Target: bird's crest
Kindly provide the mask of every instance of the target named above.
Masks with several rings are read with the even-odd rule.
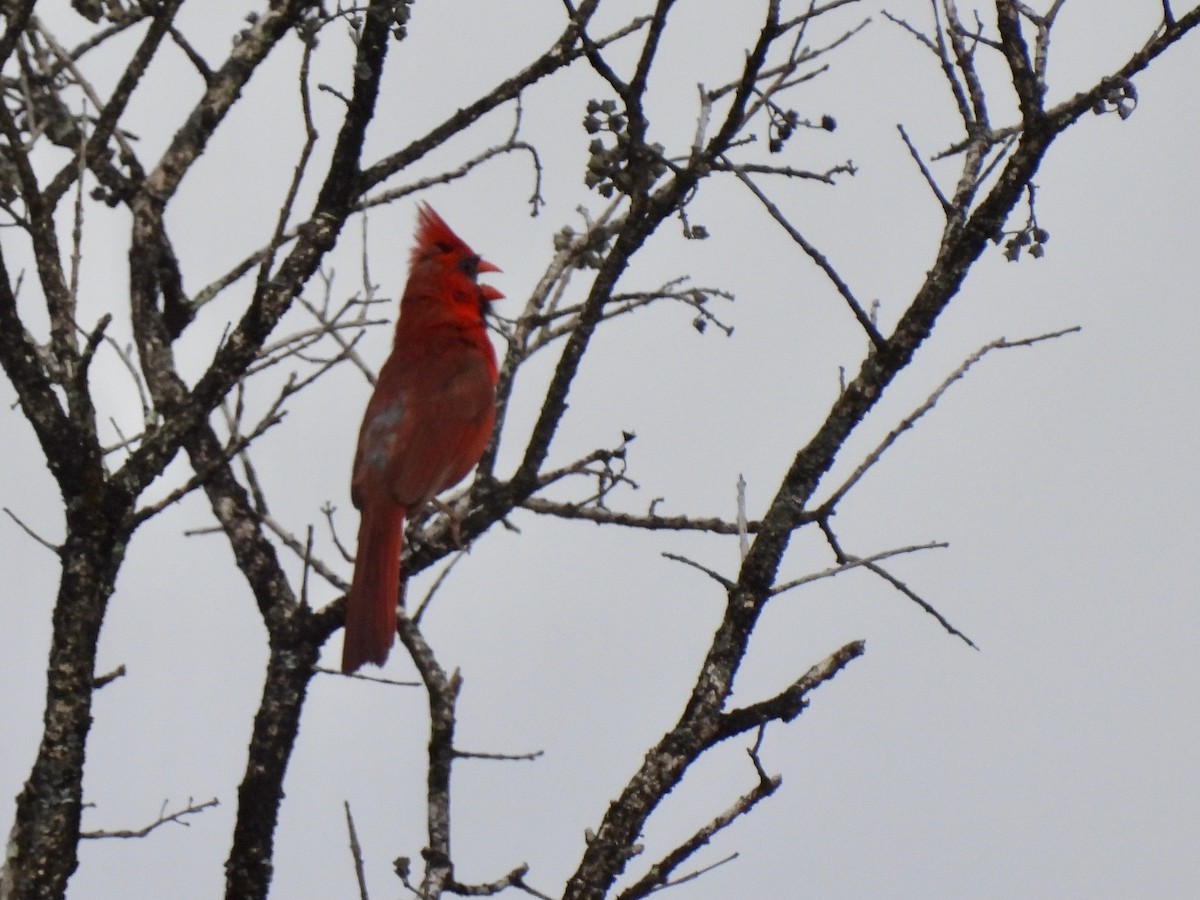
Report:
[[[477,257],[476,253],[460,238],[456,235],[438,214],[427,203],[421,203],[418,208],[418,224],[416,232],[416,243],[412,252],[412,264],[425,257],[441,253],[453,253],[466,258]]]

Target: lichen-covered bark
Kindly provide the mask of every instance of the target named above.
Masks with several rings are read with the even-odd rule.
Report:
[[[92,722],[93,679],[97,643],[106,607],[124,552],[124,539],[114,523],[103,520],[101,510],[89,509],[68,517],[68,537],[61,549],[62,573],[54,610],[42,738],[31,773],[17,799],[14,827],[10,837],[7,872],[0,879],[0,896],[14,900],[50,900],[64,896],[67,880],[76,868],[82,801],[82,782],[88,733]]]

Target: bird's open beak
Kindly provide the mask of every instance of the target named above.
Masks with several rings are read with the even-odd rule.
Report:
[[[490,302],[504,298],[504,295],[496,288],[490,285],[480,283],[479,288],[481,295],[486,301]],[[481,258],[478,261],[476,270],[477,274],[492,273],[497,273],[502,272],[500,268],[494,264]]]

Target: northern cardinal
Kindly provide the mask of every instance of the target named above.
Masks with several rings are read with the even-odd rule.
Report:
[[[501,271],[467,246],[427,204],[419,207],[415,246],[411,253],[409,278],[401,302],[392,351],[380,371],[361,426],[352,477],[351,499],[361,515],[352,585],[347,598],[342,671],[350,674],[366,662],[383,665],[395,637],[403,526],[405,517],[463,479],[479,460],[494,428],[497,369],[494,351],[485,331],[484,314],[487,304],[504,296],[495,287],[477,282],[478,274]]]

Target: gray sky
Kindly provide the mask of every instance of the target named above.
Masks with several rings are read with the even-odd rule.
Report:
[[[915,606],[864,572],[802,588],[772,601],[738,682],[737,702],[768,696],[847,640],[865,638],[868,653],[818,692],[796,723],[769,728],[761,759],[784,787],[695,859],[698,866],[741,854],[671,897],[1182,898],[1200,895],[1200,714],[1195,696],[1200,581],[1196,333],[1200,39],[1193,35],[1136,80],[1141,102],[1130,120],[1088,116],[1055,145],[1038,175],[1038,222],[1051,233],[1045,259],[1006,263],[998,249],[982,259],[919,357],[852,440],[825,485],[830,490],[961,361],[986,342],[1081,325],[1081,332],[1044,345],[989,354],[858,486],[835,521],[847,550],[861,554],[940,539],[951,547],[897,560],[891,569],[980,645],[977,653],[949,636]],[[678,712],[722,609],[716,584],[660,555],[675,551],[730,575],[737,564],[736,539],[637,533],[524,516],[477,543],[425,621],[444,666],[463,669],[459,743],[479,752],[546,752],[537,762],[464,761],[455,771],[456,876],[488,881],[527,861],[530,884],[552,894],[578,862],[584,836]],[[562,463],[633,430],[629,473],[642,486],[610,501],[631,510],[733,516],[735,479],[745,474],[752,517],[771,496],[795,447],[813,432],[864,342],[838,297],[732,181],[703,192],[688,212],[713,238],[689,243],[668,223],[623,286],[647,289],[679,274],[738,296],[713,308],[736,331],[695,333],[688,309],[663,307],[611,327],[584,366],[552,458]],[[265,656],[262,622],[220,536],[180,537],[212,523],[202,498],[191,498],[138,532],[108,612],[99,669],[125,664],[130,674],[99,694],[87,761],[85,828],[133,828],[187,799],[220,798],[221,807],[140,841],[85,842],[72,897],[199,898],[217,895]],[[778,201],[864,298],[879,298],[881,322],[892,323],[933,258],[941,215],[894,129],[899,121],[927,153],[955,139],[953,108],[931,55],[865,4],[835,20],[847,26],[868,11],[875,19],[821,78],[790,96],[802,116],[835,115],[839,130],[801,135],[788,146],[796,165],[818,169],[852,158],[861,172],[837,185],[775,185]],[[352,803],[374,897],[401,895],[390,862],[423,846],[424,697],[416,690],[317,677],[285,788],[274,897],[350,897],[354,889],[341,803]],[[584,102],[608,94],[583,69],[526,97],[524,122],[547,162],[544,215],[529,218],[530,166],[512,158],[425,196],[468,242],[505,271],[494,279],[515,311],[549,259],[551,234],[599,201],[582,186]],[[187,184],[176,216],[196,223],[179,242],[190,291],[217,276],[269,233],[298,133],[292,40],[267,79],[253,88]],[[523,28],[506,5],[417,5],[411,39],[395,48],[370,146],[380,154],[477,94],[550,40],[558,6],[532,3]],[[253,452],[276,515],[300,534],[312,522],[325,558],[336,563],[319,509],[330,500],[344,540],[357,526],[347,493],[349,463],[368,384],[348,367],[319,386]],[[37,747],[55,560],[6,520],[0,532],[10,591],[0,621],[1,797],[18,793]],[[682,3],[651,109],[668,148],[691,139],[697,80],[713,85],[732,77],[750,32],[723,3]],[[1068,2],[1052,50],[1051,97],[1068,97],[1142,45],[1162,4]],[[702,760],[651,821],[636,873],[755,784],[742,740]],[[5,381],[0,502],[53,540],[61,531],[56,492]],[[97,213],[84,245],[85,301],[96,318],[122,291],[128,224],[121,213]],[[402,289],[414,209],[405,201],[370,217],[371,274],[388,297]],[[161,66],[135,114],[146,158],[174,131],[174,119],[151,116],[156,101],[191,102],[197,80]],[[499,467],[512,462],[554,357],[546,355],[522,379]],[[180,356],[201,366],[236,307],[232,297],[207,312]],[[136,396],[113,359],[98,373],[113,416],[136,423]],[[807,534],[793,541],[782,578],[830,566],[829,550]],[[359,241],[351,229],[340,244],[335,294],[354,291]],[[215,18],[195,25],[202,50],[217,59],[230,26]],[[326,149],[338,100],[317,94]],[[323,45],[330,81],[345,50],[332,33]],[[362,352],[377,367],[390,337],[380,328]],[[386,676],[413,677],[402,651],[394,651]],[[472,150],[464,142],[434,161],[452,167]],[[512,127],[507,110],[482,131],[495,138]],[[925,23],[924,3],[890,5]],[[425,572],[408,590],[419,597],[433,578]],[[314,603],[336,595],[314,580]]]

